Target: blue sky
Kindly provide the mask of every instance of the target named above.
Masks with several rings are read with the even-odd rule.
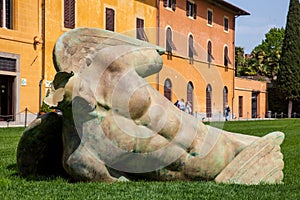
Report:
[[[252,15],[246,16],[241,16],[236,19],[236,38],[235,45],[238,46],[243,47],[246,53],[251,53],[255,46],[259,45],[265,37],[265,35],[270,29],[274,27],[281,28],[281,27],[285,28],[286,22],[286,17],[288,12],[289,0],[226,0],[226,1],[243,9],[247,11]]]

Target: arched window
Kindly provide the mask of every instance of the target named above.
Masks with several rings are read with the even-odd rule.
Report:
[[[193,37],[194,36],[190,35],[188,41],[189,44],[187,45],[189,46],[188,53],[188,57],[192,60],[194,56],[194,44]]]
[[[210,84],[209,84],[206,89],[206,117],[208,118],[212,117],[212,89]]]
[[[172,31],[170,27],[168,27],[166,31],[166,50],[168,53],[172,53],[172,50],[176,50],[175,44],[173,43],[172,36]]]
[[[225,86],[223,89],[223,110],[224,112],[227,104],[228,106],[228,88]]]
[[[228,48],[226,45],[224,48],[224,66],[227,67],[229,66],[227,65],[232,63],[231,62],[228,55]]]
[[[211,61],[215,59],[214,58],[212,54],[212,45],[211,41],[208,41],[207,48],[207,62],[213,62]]]
[[[164,83],[164,96],[171,101],[172,101],[172,84],[170,79],[166,79]]]
[[[194,87],[192,82],[188,82],[187,87],[187,102],[191,103],[190,104],[192,113],[193,113],[193,99]]]
[[[167,28],[166,33],[166,51],[168,52],[172,52],[172,47],[170,42],[172,42],[172,32],[170,28]]]

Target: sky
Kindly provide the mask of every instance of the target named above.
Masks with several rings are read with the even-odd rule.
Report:
[[[243,16],[239,16],[236,20],[235,45],[238,46],[243,47],[246,53],[251,53],[251,51],[265,39],[265,35],[270,29],[275,27],[278,28],[285,27],[289,4],[289,0],[225,0],[228,2],[250,13],[250,15]]]

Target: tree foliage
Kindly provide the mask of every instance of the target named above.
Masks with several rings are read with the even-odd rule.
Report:
[[[292,100],[299,99],[300,95],[300,41],[299,37],[300,33],[300,5],[298,0],[290,0],[289,12],[288,12],[286,28],[284,40],[282,50],[282,56],[280,62],[280,66],[279,75],[277,83],[278,88],[287,100]]]
[[[256,46],[252,51],[250,55],[246,55],[244,60],[243,64],[238,66],[238,75],[245,76],[260,76],[267,77],[272,80],[276,80],[279,67],[279,63],[284,36],[284,28],[274,28],[276,27],[270,29],[268,33],[265,34],[265,38],[260,45]]]
[[[299,37],[300,33],[300,5],[299,0],[290,0],[289,10],[288,12],[287,21],[284,40],[282,50],[282,55],[280,61],[280,66],[278,75],[277,86],[280,92],[283,97],[288,100],[289,104],[288,105],[288,115],[290,118],[292,110],[293,100],[300,100],[300,55],[299,57],[300,51],[300,41]]]

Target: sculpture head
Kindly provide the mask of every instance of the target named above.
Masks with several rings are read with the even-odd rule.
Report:
[[[162,67],[162,61],[160,54],[164,53],[164,49],[154,45],[129,37],[113,32],[98,29],[82,28],[72,30],[61,36],[57,42],[53,51],[53,58],[55,67],[57,73],[53,82],[52,93],[45,100],[50,106],[57,106],[59,101],[65,100],[72,101],[72,98],[80,96],[87,101],[88,105],[93,108],[99,105],[105,108],[109,108],[116,107],[115,110],[123,113],[127,117],[138,118],[143,114],[142,110],[150,103],[143,98],[149,94],[142,89],[147,84],[142,78],[158,73]]]

